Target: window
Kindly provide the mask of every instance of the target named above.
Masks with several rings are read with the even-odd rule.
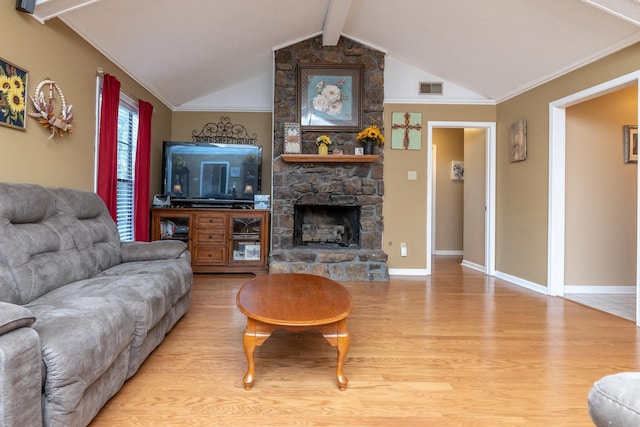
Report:
[[[122,241],[134,241],[134,178],[138,124],[138,110],[134,102],[130,101],[121,95],[118,116],[117,183],[117,227]]]

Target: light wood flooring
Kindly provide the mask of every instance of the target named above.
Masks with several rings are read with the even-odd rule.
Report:
[[[390,282],[344,282],[354,299],[354,308],[348,324],[352,340],[344,371],[349,380],[347,391],[339,391],[335,379],[336,350],[315,333],[276,333],[256,350],[256,379],[252,390],[245,391],[241,382],[247,366],[241,343],[245,320],[235,306],[236,291],[251,275],[196,275],[191,309],[133,377],[96,417],[91,427],[116,426],[556,426],[592,426],[587,409],[587,395],[592,383],[605,374],[640,369],[640,332],[632,322],[561,298],[544,296],[461,266],[457,258],[437,257],[431,277],[393,277]]]

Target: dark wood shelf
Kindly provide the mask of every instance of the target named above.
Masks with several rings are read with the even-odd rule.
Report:
[[[372,155],[328,155],[306,154],[282,154],[283,161],[288,162],[305,162],[328,163],[371,163],[377,161],[380,156],[376,154]]]

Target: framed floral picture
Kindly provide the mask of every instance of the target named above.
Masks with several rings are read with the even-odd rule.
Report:
[[[298,70],[298,116],[302,130],[327,130],[327,128],[338,131],[360,130],[362,126],[363,108],[363,70],[361,65],[346,65],[342,66],[330,65],[299,65]]]
[[[26,123],[25,119],[26,115],[27,86],[28,72],[9,62],[0,58],[0,124],[18,129],[25,130]]]

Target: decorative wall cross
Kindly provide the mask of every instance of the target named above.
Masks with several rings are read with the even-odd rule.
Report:
[[[392,144],[391,149],[402,149],[406,150],[411,149],[421,149],[421,113],[411,113],[407,112],[403,113],[399,112],[394,112],[392,115]]]

